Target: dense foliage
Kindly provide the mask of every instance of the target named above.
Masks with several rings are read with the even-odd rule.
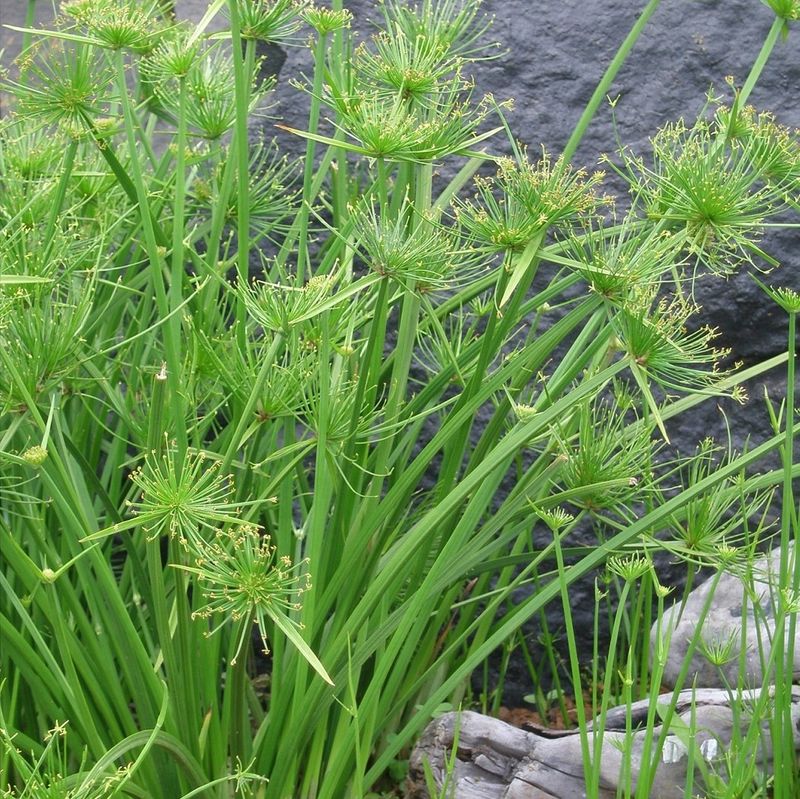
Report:
[[[700,119],[673,121],[655,134],[648,155],[622,148],[606,163],[629,184],[629,197],[608,197],[604,173],[587,174],[569,162],[610,81],[659,2],[649,1],[562,154],[530,153],[513,139],[503,102],[474,96],[469,71],[497,53],[478,2],[384,0],[382,28],[365,42],[352,40],[349,11],[287,0],[214,0],[198,25],[179,24],[160,0],[69,0],[52,30],[25,32],[27,48],[1,87],[13,97],[13,113],[0,127],[0,792],[13,797],[185,796],[361,797],[397,782],[413,739],[439,709],[474,701],[469,679],[496,649],[518,642],[522,625],[560,601],[566,614],[572,689],[601,714],[610,704],[658,694],[666,647],[650,650],[648,634],[671,593],[656,577],[652,557],[665,550],[684,561],[690,578],[702,567],[748,570],[758,548],[777,532],[786,552],[774,615],[780,637],[788,617],[792,639],[800,578],[787,544],[799,534],[793,464],[796,293],[769,289],[790,318],[788,353],[742,372],[726,362],[693,299],[694,282],[777,265],[758,243],[765,224],[796,224],[800,198],[800,142],[769,115],[746,104],[770,52],[798,13],[797,2],[770,2],[776,20],[745,84],[710,98]],[[793,650],[778,640],[763,689],[740,753],[707,766],[708,795],[793,797],[798,783],[788,706]],[[789,395],[771,407],[775,436],[747,452],[700,441],[696,455],[671,461],[659,455],[668,420],[778,365],[787,370]],[[256,42],[298,43],[310,36],[315,68],[305,87],[310,103],[304,158],[288,161],[273,142],[251,142],[247,120],[265,109],[273,81],[261,78]],[[570,624],[570,585],[599,568],[613,618],[611,644],[595,656],[588,686]],[[774,742],[775,779],[751,757],[766,718]],[[627,793],[644,798],[663,742],[655,738],[639,779]],[[577,701],[589,786],[597,781],[583,703]],[[763,511],[782,488],[781,526],[770,529]],[[784,468],[763,471],[762,459],[778,451]],[[210,20],[224,13],[227,29],[208,36]],[[574,532],[589,529],[597,542],[577,547]],[[559,671],[551,648],[538,668]]]

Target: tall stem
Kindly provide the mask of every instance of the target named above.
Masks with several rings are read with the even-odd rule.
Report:
[[[756,84],[778,40],[778,38],[785,23],[783,19],[776,17],[754,62],[739,95],[739,102],[743,107]]]
[[[283,342],[282,334],[275,333],[269,349],[265,355],[246,404],[241,413],[236,427],[228,443],[221,467],[221,473],[226,474],[230,468],[237,451],[242,442],[245,431],[252,422],[251,416],[262,394],[269,373],[273,367],[273,362]]]
[[[185,77],[179,78],[179,111],[177,133],[177,149],[175,169],[175,191],[173,211],[172,251],[169,293],[169,307],[172,314],[168,322],[169,336],[172,341],[179,341],[181,333],[181,316],[176,312],[183,300],[184,250],[184,226],[186,183],[185,179],[187,138],[186,108],[187,98]],[[176,449],[176,465],[183,462],[188,444],[187,432],[183,421],[185,417],[185,406],[183,394],[179,391],[171,392],[170,400],[173,407],[173,414],[177,444]]]
[[[36,16],[36,0],[28,0],[25,18],[25,27],[27,30],[23,33],[22,48],[23,53],[31,46],[32,40],[32,35],[29,30],[34,27]]]
[[[792,686],[796,665],[794,661],[794,644],[797,625],[797,598],[800,587],[800,565],[797,521],[798,509],[794,501],[794,487],[792,477],[794,446],[794,420],[796,365],[796,314],[790,311],[784,440],[782,456],[783,472],[780,546],[780,572],[778,606],[775,622],[775,638],[772,645],[777,652],[775,660],[775,711],[773,739],[776,743],[774,755],[775,773],[782,775],[775,783],[775,799],[788,799],[796,795],[795,787],[797,771],[791,710],[792,702]],[[790,560],[790,546],[792,550],[793,564]]]
[[[410,366],[416,337],[420,306],[420,299],[416,291],[416,287],[413,283],[407,286],[404,294],[388,397],[386,402],[385,415],[387,423],[396,422],[406,396]],[[416,168],[414,212],[417,218],[414,224],[421,225],[431,224],[424,218],[431,205],[432,165],[422,164]],[[371,500],[364,503],[364,510],[380,498],[388,464],[390,454],[396,433],[390,433],[378,445],[374,469],[376,475],[370,490]]]
[[[129,167],[139,209],[146,250],[149,262],[152,288],[155,294],[158,313],[165,320],[169,313],[169,301],[164,283],[162,251],[159,247],[141,166],[137,156],[137,143],[135,117],[130,101],[125,72],[124,55],[120,50],[114,57],[117,85],[122,107],[129,152]],[[173,325],[169,324],[165,326],[164,343],[167,366],[168,383],[170,396],[174,398],[178,396],[181,388],[181,367],[180,340]],[[175,417],[180,409],[172,404],[172,416],[177,428],[181,428],[183,420]]]
[[[308,246],[308,227],[313,177],[315,150],[315,141],[307,137],[303,181],[303,202],[299,212],[299,228],[297,274],[297,284],[302,285],[305,281],[307,269],[309,265]],[[319,122],[321,97],[325,67],[325,59],[327,36],[321,33],[314,48],[314,73],[308,125],[308,131],[312,134],[316,134]]]
[[[596,112],[617,74],[639,37],[647,23],[660,4],[660,0],[650,0],[630,32],[616,53],[592,95],[563,151],[564,162],[569,162],[572,158]]]
[[[73,167],[78,145],[78,139],[73,136],[68,144],[61,169],[61,174],[57,190],[53,200],[45,231],[42,240],[47,248],[51,249],[54,243],[53,236],[59,218],[68,186],[73,177]]]
[[[231,26],[232,52],[234,67],[236,118],[234,131],[237,180],[237,252],[236,262],[238,279],[242,285],[247,282],[249,274],[249,232],[250,228],[249,205],[249,161],[248,116],[250,89],[250,79],[254,55],[252,40],[246,42],[246,53],[243,58],[241,29],[238,12],[238,0],[229,0],[228,4]],[[243,301],[240,297],[237,301],[236,315],[237,325],[237,340],[241,349],[245,348],[245,328],[244,321],[246,314]]]

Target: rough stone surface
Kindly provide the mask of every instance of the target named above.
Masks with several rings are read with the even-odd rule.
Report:
[[[522,730],[494,718],[470,712],[445,714],[428,725],[411,755],[408,785],[410,799],[429,799],[425,763],[439,791],[446,782],[448,795],[462,799],[583,799],[587,796],[580,737],[578,731]],[[681,692],[675,702],[671,694],[659,696],[658,707],[675,707],[673,721],[680,719],[693,734],[683,739],[660,724],[655,725],[651,738],[662,747],[648,795],[652,799],[683,799],[691,761],[695,790],[703,785],[701,763],[708,769],[718,764],[724,772],[724,758],[729,752],[732,740],[746,733],[751,720],[738,706],[734,715],[728,691],[702,689]],[[647,743],[648,700],[611,709],[606,718],[599,764],[600,778],[593,799],[611,799],[624,793],[627,767],[635,790],[643,763],[653,757],[654,748]],[[763,734],[755,761],[767,775],[772,771],[772,755],[769,735]],[[800,752],[800,688],[794,688],[791,704],[795,750]],[[746,706],[760,695],[747,692],[740,701]],[[632,740],[626,740],[626,721],[630,712]]]
[[[713,688],[722,688],[736,684],[740,663],[740,653],[744,648],[744,677],[746,685],[754,687],[763,684],[763,664],[769,658],[775,630],[775,608],[778,601],[778,579],[780,563],[780,547],[754,562],[751,575],[739,575],[727,572],[722,574],[710,600],[712,581],[708,581],[691,591],[682,612],[678,604],[665,613],[660,629],[655,624],[651,631],[651,644],[655,647],[658,641],[670,637],[669,650],[662,683],[669,686],[676,685],[693,637],[698,628],[704,608],[708,607],[700,634],[703,644],[698,642],[684,684]],[[728,661],[720,667],[714,665],[702,652],[703,646],[713,652],[731,641]],[[800,635],[791,642],[787,639],[787,648],[794,647],[795,679],[800,678]],[[787,618],[785,628],[788,637],[790,624]]]
[[[517,109],[509,119],[515,133],[534,153],[543,145],[556,155],[563,147],[601,75],[645,5],[644,0],[584,0],[580,3],[557,0],[485,0],[484,9],[496,19],[490,36],[506,49],[501,58],[475,65],[476,96],[489,91],[499,100],[514,97]],[[726,75],[742,85],[773,20],[771,9],[757,0],[708,0],[701,2],[663,0],[616,79],[608,95],[618,97],[615,112],[620,140],[638,152],[648,152],[648,139],[658,127],[681,116],[691,119],[702,109],[709,86],[724,94]],[[733,357],[749,363],[786,350],[786,315],[774,308],[744,272],[725,281],[708,282],[699,287],[697,297],[704,307],[704,320],[720,329],[719,344],[733,348]],[[745,407],[710,400],[669,427],[674,448],[687,454],[707,435],[726,441],[726,422],[717,405],[726,411],[735,444],[740,449],[747,436],[756,443],[769,434],[767,416],[759,400],[765,383],[772,397],[780,398],[786,390],[779,371],[749,386],[752,401]],[[757,108],[773,110],[783,125],[800,127],[800,31],[797,24],[787,41],[778,43],[750,99]],[[309,98],[289,85],[288,79],[311,74],[310,50],[303,46],[288,48],[271,115],[294,127],[304,127]],[[765,280],[800,288],[800,234],[796,229],[769,233],[761,244],[783,265]],[[600,154],[614,150],[615,142],[610,105],[602,104],[576,155],[575,162],[593,169]],[[594,586],[589,580],[575,586],[574,619],[582,650],[590,652]],[[352,0],[344,4],[355,14],[354,30],[368,36],[379,16],[372,0]],[[522,663],[513,661],[506,678],[506,701],[519,703],[531,685]],[[273,128],[273,120],[254,120],[250,130],[254,140],[278,134],[282,147],[299,154],[304,143]],[[26,4],[15,0],[0,0],[0,23],[22,25]],[[178,16],[197,20],[208,4],[203,0],[177,0]],[[0,28],[0,48],[5,47],[4,64],[19,50],[19,36]],[[50,15],[51,2],[40,0],[37,7],[42,22]],[[671,583],[680,586],[680,575],[673,570],[664,576]],[[557,632],[559,621],[557,607],[551,616]],[[490,145],[498,151],[505,146],[501,138]],[[273,65],[280,66],[280,54],[273,53]],[[442,173],[455,167],[443,164]]]

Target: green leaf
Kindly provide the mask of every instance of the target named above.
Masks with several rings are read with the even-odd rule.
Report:
[[[267,614],[277,626],[287,637],[319,675],[330,685],[334,685],[333,681],[330,677],[322,664],[302,637],[298,629],[284,616],[278,612],[272,609],[265,609]]]

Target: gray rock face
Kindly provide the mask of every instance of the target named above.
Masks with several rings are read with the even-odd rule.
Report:
[[[575,731],[522,730],[490,717],[471,712],[447,713],[429,724],[411,755],[407,794],[414,799],[429,799],[443,794],[461,799],[587,799],[580,735]],[[656,723],[651,738],[639,724],[647,719],[648,700],[612,709],[607,714],[600,754],[599,777],[592,799],[612,799],[625,793],[628,778],[635,791],[644,763],[656,764],[648,792],[649,799],[684,799],[688,773],[693,772],[693,793],[703,785],[703,771],[725,771],[725,757],[745,757],[769,775],[772,770],[772,750],[765,717],[760,715],[757,722],[766,733],[760,736],[758,751],[731,751],[732,741],[745,735],[751,722],[747,712],[731,707],[729,692],[721,690],[701,689],[657,697],[659,707],[675,706],[673,720],[679,719],[691,735],[680,736]],[[791,709],[795,750],[800,752],[800,688],[793,689]],[[751,708],[760,698],[757,692],[746,692],[741,701]],[[437,792],[430,794],[425,770],[432,776]],[[632,722],[632,731],[625,733],[628,717]]]
[[[754,562],[751,576],[723,573],[712,595],[712,579],[690,592],[683,610],[678,603],[665,613],[660,629],[655,624],[651,631],[651,643],[654,648],[658,641],[670,638],[663,682],[670,686],[676,685],[692,640],[699,627],[704,608],[708,609],[699,632],[700,636],[684,684],[712,688],[735,686],[740,665],[739,659],[743,649],[745,685],[749,687],[761,686],[764,675],[763,665],[769,658],[775,631],[775,616],[779,587],[780,547]],[[794,649],[794,678],[800,677],[800,636],[795,636],[794,642],[787,642],[786,649]],[[728,647],[727,662],[720,666],[714,665],[702,650],[718,652]],[[785,635],[789,634],[788,618],[785,627]]]

